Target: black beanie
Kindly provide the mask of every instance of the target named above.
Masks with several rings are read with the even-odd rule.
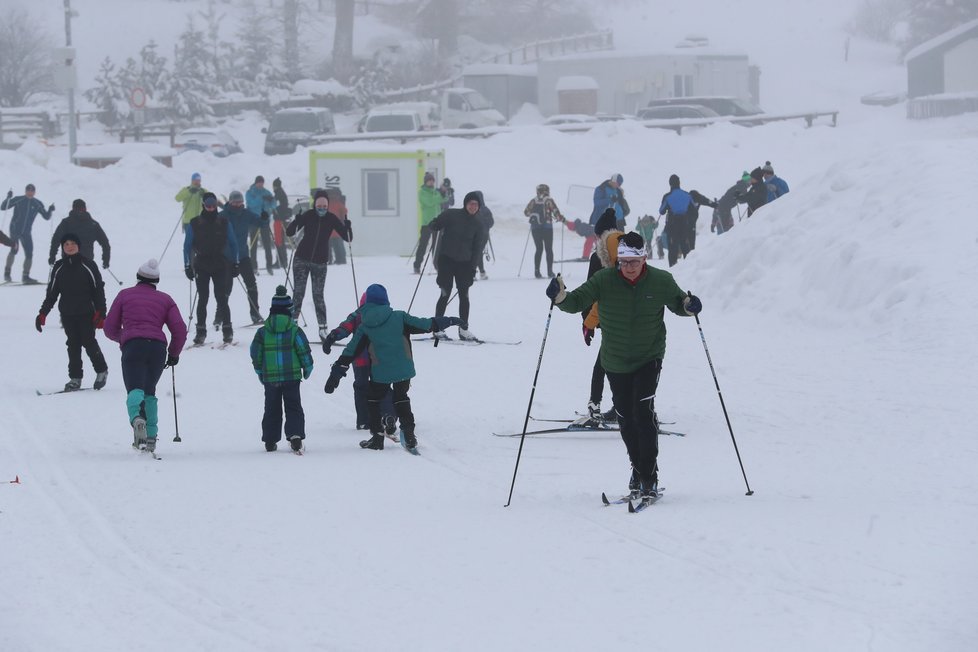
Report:
[[[87,209],[85,201],[81,199],[75,199],[72,204],[72,211],[79,212],[85,212]]]
[[[76,234],[72,233],[65,233],[60,240],[60,244],[63,246],[67,241],[71,241],[80,247],[81,243],[79,238]]]
[[[614,208],[607,208],[602,214],[594,226],[594,234],[600,237],[605,232],[616,228],[617,222],[617,217]]]
[[[754,179],[758,181],[763,181],[763,172],[760,167],[756,167],[751,171],[750,176]]]
[[[674,189],[680,187],[680,179],[677,174],[672,174],[669,178],[669,186]]]
[[[287,287],[280,285],[276,287],[276,292],[271,302],[270,314],[279,314],[291,316],[293,308],[293,302],[291,297],[287,293]]]

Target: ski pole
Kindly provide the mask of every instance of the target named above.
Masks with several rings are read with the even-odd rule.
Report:
[[[352,241],[347,243],[349,251],[349,256],[353,282],[354,286],[355,296],[355,302],[354,306],[359,306],[359,295],[357,284],[354,261],[352,246]]]
[[[496,261],[493,244],[492,245],[491,235],[488,235],[487,238],[488,249],[487,260],[489,260],[489,254],[491,254],[491,259],[493,263]]]
[[[4,228],[6,217],[6,212],[9,207],[7,204],[7,200],[4,200],[3,205],[4,207],[0,213],[2,213],[2,218],[0,218],[0,230],[3,230]],[[13,192],[11,187],[9,192]]]
[[[119,285],[123,285],[123,282],[117,278],[111,270],[110,268],[106,268],[106,270],[109,274]]]
[[[249,294],[247,288],[244,283],[239,276],[235,277],[243,291],[248,298],[249,303],[256,315],[261,313],[261,312],[259,307]]]
[[[193,288],[192,297],[188,314],[188,324],[187,328],[189,332],[193,319],[194,309],[197,299],[197,290],[194,281],[188,281]]]
[[[409,255],[407,261],[408,259],[409,264],[413,262],[414,257],[420,243],[420,236],[419,239],[416,243],[414,247]]]
[[[521,260],[520,266],[518,272],[518,278],[520,277],[526,254],[530,237],[530,230],[528,230],[523,253]]]
[[[421,281],[424,275],[427,264],[433,247],[429,248],[425,256],[424,262],[420,272],[418,280],[410,303],[409,304],[408,312],[410,313],[411,308],[415,299]]]
[[[172,388],[174,412],[175,434],[173,441],[176,442],[182,442],[179,432],[177,406],[177,396],[175,386],[175,368],[171,365],[171,374]]]
[[[508,507],[511,501],[519,464],[528,426],[538,378],[548,334],[555,302],[551,301],[542,342],[535,373],[522,433],[508,499],[504,507]],[[561,276],[557,275],[558,282],[560,282]]]
[[[739,202],[736,206],[738,211],[738,222],[742,221],[742,214]]]
[[[718,394],[720,402],[737,457],[745,482],[747,489],[747,496],[754,495],[750,487],[747,478],[737,444],[734,435],[728,413],[726,409],[715,371],[698,315],[694,316],[704,348],[708,362]],[[687,296],[692,296],[690,292]]]
[[[161,264],[164,256],[168,249],[172,241],[174,236],[177,229],[182,223],[182,213],[178,218],[177,222],[173,229],[169,238],[165,246],[163,251],[157,260]]]

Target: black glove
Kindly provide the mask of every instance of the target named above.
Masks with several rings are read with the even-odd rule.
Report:
[[[552,279],[546,288],[546,294],[555,304],[561,302],[566,296],[566,292],[562,277],[559,275]]]
[[[334,363],[331,368],[331,373],[325,384],[324,392],[329,394],[333,393],[338,386],[341,378],[345,376],[348,369],[348,365],[341,365],[337,363]]]
[[[43,312],[39,312],[35,319],[35,327],[38,332],[42,332],[42,328],[45,324],[46,320],[46,316]]]
[[[683,300],[683,307],[687,314],[692,316],[700,313],[702,309],[702,305],[700,299],[694,295],[690,294]]]
[[[48,208],[48,212],[49,214],[53,214],[55,210],[55,206],[52,202],[52,204],[50,204]]]
[[[48,262],[49,266],[53,266],[55,262],[55,258],[53,256],[49,258]]]
[[[348,242],[352,242],[353,233],[352,230],[352,225],[349,219],[345,219],[345,226],[347,230],[348,238]]]
[[[177,366],[180,357],[172,354],[172,353],[167,355],[166,362],[164,368]]]
[[[268,212],[263,210],[260,215],[260,219],[263,221],[267,222],[269,217]]]
[[[322,342],[322,347],[324,354],[330,354],[331,348],[336,342],[336,338],[331,331],[327,336]]]
[[[200,188],[201,187],[195,186],[188,186],[188,191],[192,194],[199,192]]]
[[[529,223],[531,226],[534,225],[538,225],[540,222],[538,215],[534,213],[529,218]]]
[[[110,265],[108,260],[103,260],[102,264],[102,268],[104,269],[108,269]]]
[[[8,190],[6,197],[7,200],[11,199],[13,196],[13,192],[12,190]]]
[[[195,277],[194,269],[189,265],[185,267],[185,274],[188,279],[192,281]]]
[[[232,278],[238,277],[240,273],[240,268],[238,264],[232,264],[231,267],[231,274]]]
[[[432,318],[433,328],[434,331],[443,331],[452,326],[462,325],[461,320],[457,317],[437,316]]]
[[[592,328],[588,328],[587,326],[583,326],[583,334],[584,340],[587,346],[590,346],[593,338],[595,334],[595,330]]]

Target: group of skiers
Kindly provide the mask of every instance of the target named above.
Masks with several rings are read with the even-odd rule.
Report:
[[[234,277],[243,277],[253,323],[261,324],[250,346],[250,358],[266,394],[261,438],[267,451],[275,451],[284,434],[294,452],[302,453],[306,432],[299,386],[314,370],[310,341],[296,322],[310,276],[319,336],[325,355],[340,340],[352,337],[332,367],[324,389],[331,394],[353,364],[357,428],[370,431],[360,444],[364,449],[383,450],[385,437],[398,437],[403,446],[416,454],[418,442],[408,389],[416,371],[411,352],[411,334],[432,333],[436,340],[445,338],[448,327],[459,326],[459,339],[479,341],[469,329],[470,289],[484,260],[492,218],[480,191],[467,192],[460,208],[454,208],[454,191],[448,179],[436,190],[434,174],[426,174],[419,195],[423,221],[413,266],[419,274],[432,254],[440,292],[433,318],[420,318],[392,308],[385,287],[371,284],[360,298],[360,306],[335,328],[328,330],[324,288],[333,235],[350,242],[353,230],[340,194],[317,190],[312,207],[284,226],[284,236],[302,235],[293,254],[294,297],[279,285],[265,319],[261,315],[255,277],[254,245],[282,204],[280,181],[274,182],[275,193],[268,192],[260,175],[246,193],[231,191],[222,207],[215,194],[202,187],[199,173],[176,196],[183,203],[184,257],[186,277],[196,283],[196,346],[206,341],[208,300],[212,288],[216,302],[215,323],[221,328],[225,344],[234,341],[228,298]],[[551,197],[548,184],[540,184],[525,209],[535,246],[535,277],[544,278],[539,265],[547,259],[547,297],[563,312],[581,312],[584,343],[589,347],[601,328],[601,347],[593,367],[587,414],[594,422],[617,420],[631,465],[629,490],[644,499],[658,495],[657,425],[653,403],[665,348],[664,308],[678,315],[697,315],[703,306],[697,297],[680,289],[670,273],[646,265],[658,222],[648,214],[639,220],[639,232],[625,233],[625,218],[630,211],[622,189],[623,177],[616,172],[595,189],[594,212],[588,222],[568,222]],[[106,235],[88,213],[83,199],[74,201],[71,213],[55,234],[62,256],[54,262],[45,298],[34,324],[40,332],[57,301],[69,344],[69,391],[82,388],[81,349],[87,352],[96,373],[95,389],[105,387],[108,369],[94,334],[100,328],[121,346],[127,410],[135,446],[155,453],[158,422],[156,386],[165,368],[178,364],[188,333],[175,301],[157,288],[160,266],[152,259],[138,268],[135,286],[120,292],[107,310],[103,280],[93,260],[93,242],[101,242],[103,268],[108,268],[110,249]],[[733,225],[723,214],[739,202],[748,204],[748,213],[789,191],[768,163],[737,183],[731,196],[714,202],[696,191],[683,191],[678,175],[672,175],[658,212],[666,218],[662,236],[671,266],[695,248],[697,210],[704,205],[716,209],[714,231],[722,233]],[[585,237],[590,262],[587,282],[570,292],[553,270],[553,223],[561,223]],[[21,224],[52,213],[37,201],[19,219],[15,242],[31,242]],[[601,408],[605,377],[611,386],[614,409],[604,413]],[[458,318],[444,315],[457,288]],[[278,250],[278,265],[288,267],[288,257]],[[275,269],[266,247],[266,271]]]

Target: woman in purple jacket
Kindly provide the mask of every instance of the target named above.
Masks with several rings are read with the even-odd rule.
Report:
[[[120,343],[123,378],[127,392],[127,408],[134,435],[133,446],[151,452],[155,451],[158,428],[158,410],[156,387],[165,366],[176,366],[187,337],[187,328],[172,297],[156,288],[159,278],[158,262],[152,258],[138,269],[136,285],[119,292],[112,304],[104,323],[104,333],[110,339]],[[166,324],[171,336],[169,347],[162,328]]]

